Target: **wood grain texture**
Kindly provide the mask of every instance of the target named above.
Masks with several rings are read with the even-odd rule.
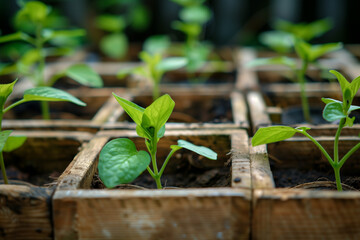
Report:
[[[251,170],[252,184],[252,188],[255,189],[271,188],[275,187],[275,185],[272,173],[270,167],[267,154],[266,145],[262,145],[254,147],[250,146],[250,154]]]
[[[219,153],[219,162],[214,164],[224,164],[223,159],[232,159],[232,175],[240,178],[241,182],[230,187],[210,188],[201,188],[157,190],[104,190],[86,189],[86,185],[80,183],[91,177],[87,172],[97,164],[97,155],[92,146],[99,148],[109,139],[126,135],[134,140],[135,133],[132,129],[124,131],[120,130],[102,131],[95,137],[83,151],[87,151],[91,149],[90,153],[80,153],[71,165],[60,178],[61,180],[53,199],[53,212],[55,232],[55,239],[167,239],[248,239],[250,232],[250,203],[251,189],[250,164],[248,156],[248,138],[245,130],[223,129],[185,130],[167,130],[164,138],[166,142],[160,144],[158,150],[160,158],[163,147],[167,147],[179,138],[189,140],[196,144],[207,145],[203,143],[210,142],[213,150]],[[70,175],[73,182],[69,184],[64,182]],[[172,169],[170,161],[168,167]]]

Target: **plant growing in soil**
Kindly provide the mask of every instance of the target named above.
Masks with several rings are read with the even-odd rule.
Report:
[[[351,83],[347,81],[345,77],[340,73],[334,70],[329,71],[336,76],[340,84],[343,97],[342,102],[331,98],[322,98],[322,100],[326,105],[323,111],[323,117],[325,120],[330,122],[339,121],[338,129],[334,138],[334,148],[333,159],[328,153],[316,139],[315,139],[306,131],[311,128],[305,127],[299,127],[295,128],[287,126],[274,126],[261,128],[257,131],[252,139],[252,145],[255,146],[263,144],[273,143],[291,138],[294,134],[299,133],[309,138],[319,149],[324,155],[334,170],[337,188],[338,191],[342,191],[342,188],[340,174],[340,169],[351,155],[360,148],[360,143],[357,144],[352,148],[340,159],[338,151],[339,147],[339,139],[341,132],[344,127],[352,127],[355,117],[351,117],[349,116],[352,111],[360,109],[360,106],[351,105],[354,98],[360,87],[360,77],[355,78]]]
[[[279,53],[281,56],[266,58],[259,58],[247,64],[248,67],[253,67],[263,65],[282,65],[290,68],[294,75],[293,81],[300,83],[300,92],[303,114],[305,121],[311,123],[311,119],[309,106],[306,91],[306,73],[310,64],[312,64],[321,68],[320,64],[318,63],[318,59],[328,53],[340,49],[343,45],[340,43],[329,43],[312,45],[308,41],[315,37],[324,33],[330,28],[330,24],[328,20],[324,19],[307,24],[302,23],[296,24],[284,21],[278,21],[277,25],[278,31],[268,32],[260,38],[270,47]],[[296,60],[283,55],[285,53],[289,52],[293,46],[301,62],[301,66],[299,69]]]
[[[175,57],[163,58],[160,53],[152,54],[145,51],[139,53],[139,58],[143,61],[143,65],[133,68],[128,69],[124,69],[118,72],[118,77],[121,78],[129,74],[133,74],[142,76],[150,80],[153,84],[153,100],[156,100],[160,95],[160,83],[162,78],[165,73],[169,71],[178,69],[185,66],[187,62],[186,58],[179,57]]]
[[[184,140],[178,140],[178,144],[170,146],[171,150],[160,169],[158,168],[156,156],[157,150],[157,145],[160,139],[164,136],[165,130],[165,124],[169,118],[173,110],[175,103],[168,94],[164,95],[157,99],[149,106],[145,109],[127,100],[120,97],[113,93],[114,96],[119,103],[136,124],[136,131],[139,137],[144,138],[148,152],[144,151],[137,151],[135,144],[130,140],[126,138],[119,138],[111,141],[105,145],[100,154],[98,168],[100,177],[106,187],[111,188],[117,185],[131,182],[135,179],[146,169],[155,181],[158,189],[162,189],[161,178],[166,166],[173,154],[177,151],[183,148],[187,149],[213,160],[217,160],[217,154],[210,149],[202,146],[197,146]],[[152,163],[152,169],[148,166]]]
[[[81,29],[67,30],[60,30],[49,28],[48,23],[50,20],[50,14],[51,8],[39,1],[30,1],[22,4],[21,9],[17,12],[15,20],[19,23],[26,24],[27,28],[18,32],[0,37],[0,43],[4,43],[20,41],[26,42],[30,47],[16,63],[8,65],[0,70],[0,74],[16,73],[28,77],[32,82],[35,87],[44,86],[52,87],[56,81],[65,76],[70,78],[85,86],[98,87],[102,87],[103,83],[99,75],[88,66],[82,63],[73,65],[61,72],[53,75],[50,79],[46,80],[44,75],[45,67],[45,58],[61,52],[63,45],[65,39],[69,40],[75,37],[84,36],[85,32]],[[43,117],[45,120],[50,118],[48,102],[41,102]],[[51,44],[55,45],[51,48],[46,47]]]
[[[6,107],[6,102],[8,98],[13,91],[14,86],[17,81],[17,79],[11,83],[7,84],[0,84],[0,165],[5,185],[8,183],[3,156],[2,152],[9,152],[18,148],[25,142],[26,138],[25,136],[10,136],[12,130],[2,130],[2,123],[3,115],[10,110],[15,107],[23,103],[34,101],[44,101],[48,102],[53,101],[67,101],[82,106],[86,106],[86,104],[73,96],[64,91],[57,89],[49,87],[38,87],[26,90],[24,93],[23,98],[12,104]]]

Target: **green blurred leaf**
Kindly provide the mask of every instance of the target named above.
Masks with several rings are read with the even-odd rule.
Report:
[[[288,33],[280,31],[268,31],[260,34],[259,39],[261,43],[279,53],[287,53],[291,51],[294,44],[294,40],[292,35]]]
[[[342,118],[346,118],[346,116],[343,112],[343,106],[341,103],[337,102],[331,102],[333,103],[328,103],[325,107],[323,111],[323,118],[327,121],[331,122],[342,119]]]
[[[128,50],[128,40],[126,36],[126,35],[119,33],[113,33],[115,34],[110,34],[102,38],[100,42],[100,47],[102,52],[108,56],[112,58],[118,59],[124,57],[126,54]]]
[[[253,146],[257,146],[259,145],[277,142],[290,138],[297,132],[297,130],[291,127],[285,126],[272,126],[270,127],[266,127],[258,129],[258,130],[253,137],[251,141]]]
[[[211,12],[209,8],[205,6],[201,5],[197,6],[195,6],[184,8],[180,11],[179,15],[181,20],[185,22],[192,23],[203,24],[207,22],[211,17]]]
[[[151,159],[148,153],[144,151],[137,151],[135,144],[131,140],[123,138],[118,138],[120,139],[115,139],[106,144],[100,153],[98,167],[99,172],[99,176],[104,183],[106,187],[111,188],[117,185],[131,182],[139,176],[147,167],[150,163]]]
[[[137,31],[142,31],[149,27],[150,21],[150,13],[148,9],[141,5],[136,5],[138,6],[133,7],[129,17],[130,21],[131,27]]]
[[[146,39],[143,45],[143,47],[144,51],[149,53],[152,54],[160,53],[161,54],[165,53],[169,46],[170,46],[171,42],[169,37],[165,35],[153,35]]]
[[[10,42],[15,41],[22,40],[28,42],[33,43],[34,41],[30,36],[25,33],[21,32],[18,32],[14,33],[3,36],[0,37],[0,43]]]
[[[184,140],[178,140],[178,146],[189,150],[194,152],[207,158],[213,160],[217,160],[217,153],[206,147],[202,146],[198,146]]]
[[[22,146],[25,142],[27,138],[26,136],[9,136],[4,147],[3,148],[3,152],[10,152]]]
[[[0,153],[3,152],[4,149],[7,141],[9,137],[12,132],[12,130],[6,130],[4,131],[0,131]]]
[[[328,44],[324,44],[314,45],[310,47],[310,51],[308,55],[309,57],[309,61],[313,62],[322,56],[330,52],[338,50],[343,47],[342,43],[326,43]]]
[[[296,67],[296,62],[295,60],[285,56],[279,56],[281,57],[263,58],[258,58],[251,61],[246,64],[246,67],[254,67],[266,65],[283,65],[288,67],[292,69],[295,69]]]
[[[50,10],[45,4],[39,1],[29,1],[18,11],[16,17],[16,21],[21,23],[22,22],[30,21],[37,24],[40,24],[45,22],[48,14],[49,14]]]
[[[178,69],[185,66],[187,63],[187,59],[182,57],[171,57],[163,59],[156,67],[157,70],[165,72]]]
[[[103,82],[101,78],[98,73],[94,71],[91,67],[85,64],[77,64],[73,65],[66,69],[65,74],[67,76],[83,85],[93,87],[103,87]]]
[[[120,32],[124,30],[126,26],[126,23],[124,18],[120,16],[116,15],[103,15],[96,18],[96,26],[101,29],[110,32]]]
[[[86,104],[77,98],[66,92],[59,89],[57,89],[49,87],[35,87],[37,88],[32,88],[25,91],[23,99],[26,101],[66,101],[71,102],[77,105],[84,106],[86,106]]]
[[[47,42],[48,41],[57,38],[63,38],[68,39],[66,38],[82,37],[86,35],[86,31],[83,29],[64,30],[52,30],[48,29],[43,31],[43,36]]]

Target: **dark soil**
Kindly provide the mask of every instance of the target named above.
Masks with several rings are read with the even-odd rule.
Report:
[[[306,123],[305,118],[304,120],[303,112],[302,108],[298,106],[288,108],[284,109],[281,116],[281,120],[282,124],[287,125],[299,124]],[[311,107],[310,110],[310,114],[312,122],[312,124],[316,125],[329,123],[322,117],[322,111],[323,109],[319,107],[320,108]]]
[[[169,173],[166,168],[161,180],[164,188],[195,188],[199,187],[203,188],[210,187],[226,187],[230,186],[231,179],[230,166],[226,166],[218,168],[214,168],[204,167],[201,164],[201,160],[199,161],[196,160],[196,156],[192,154],[188,154],[189,156],[184,156],[188,159],[193,159],[191,162],[184,159],[177,167],[176,172],[174,169]],[[156,189],[156,184],[154,180],[146,170],[139,176],[139,177],[132,182],[128,184],[123,184],[116,187],[116,188],[147,189]],[[101,180],[96,173],[93,179],[92,187],[97,189],[101,189],[105,188]],[[204,161],[210,161],[209,159]]]
[[[176,72],[172,73],[172,72],[165,74],[165,76],[162,81],[162,83],[166,83],[187,84],[220,84],[231,83],[229,84],[235,83],[236,76],[236,72],[234,71],[232,72],[217,72],[209,74],[205,74],[197,73],[199,74],[183,73]]]

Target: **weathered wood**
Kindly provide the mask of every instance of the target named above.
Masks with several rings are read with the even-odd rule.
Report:
[[[311,170],[316,166],[323,164],[331,169],[330,165],[313,143],[309,140],[303,137],[296,137],[288,140],[273,144],[268,144],[266,152],[264,146],[259,150],[254,151],[258,158],[254,158],[251,150],[252,181],[254,190],[253,198],[252,239],[265,239],[269,240],[276,239],[358,239],[360,235],[360,193],[355,191],[343,192],[338,192],[334,190],[312,190],[281,188],[275,188],[273,184],[268,184],[271,173],[268,172],[269,166],[269,157],[273,158],[277,168],[287,168],[294,167],[298,169]],[[342,173],[358,174],[359,170],[357,162],[360,152],[356,152],[354,157],[347,160],[342,170]],[[345,137],[340,140],[340,156],[343,156],[348,149],[358,143],[358,137]],[[328,151],[332,156],[333,139],[325,136],[316,138]],[[262,182],[258,176],[262,169],[266,169],[265,173],[266,179]]]
[[[251,173],[252,181],[252,188],[254,189],[271,188],[275,187],[275,185],[269,163],[268,158],[266,147],[266,145],[261,145],[254,147],[250,146]]]
[[[97,153],[108,140],[115,137],[130,137],[133,141],[136,134],[133,130],[102,131],[82,150],[88,153],[80,153],[61,178],[53,200],[53,210],[55,233],[55,239],[139,239],[249,239],[250,202],[251,186],[248,152],[247,135],[245,130],[202,130],[194,131],[185,129],[183,130],[168,130],[163,140],[159,142],[158,152],[161,158],[164,146],[168,147],[179,138],[189,140],[196,144],[207,146],[218,152],[219,160],[223,164],[230,159],[232,164],[232,187],[197,189],[139,190],[102,190],[86,189],[88,184],[81,184],[92,177],[88,174],[97,164]],[[73,183],[63,182],[71,176]],[[142,148],[140,142],[136,142],[138,149]],[[240,177],[240,182],[235,179]],[[171,168],[170,160],[168,167]]]
[[[51,203],[51,198],[55,188],[51,180],[44,180],[50,187],[35,186],[26,182],[19,184],[20,181],[14,181],[9,174],[10,185],[0,184],[0,239],[53,239],[53,229]],[[48,178],[52,173],[57,172],[61,173],[71,161],[78,152],[82,144],[92,138],[92,134],[85,132],[26,131],[14,131],[12,135],[23,135],[28,137],[23,146],[9,153],[4,153],[5,164],[7,168],[14,167],[21,170],[24,175],[35,176],[46,175]],[[29,169],[35,169],[35,172],[25,171]]]

